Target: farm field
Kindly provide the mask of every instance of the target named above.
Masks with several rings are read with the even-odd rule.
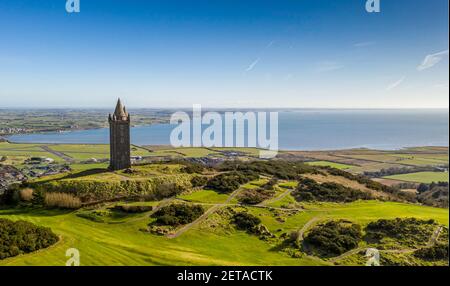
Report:
[[[449,159],[448,152],[448,147],[417,147],[391,151],[381,150],[360,149],[342,150],[320,151],[286,151],[281,153],[279,157],[284,158],[295,158],[331,162],[338,164],[351,165],[346,171],[354,173],[359,173],[379,171],[383,169],[393,168],[414,167],[422,167],[426,166],[435,167],[443,167],[448,166]]]
[[[346,164],[332,162],[326,161],[314,161],[312,162],[307,162],[306,164],[314,166],[326,166],[338,169],[344,169],[342,170],[348,169],[354,166]]]
[[[387,176],[383,178],[403,181],[412,182],[422,183],[443,182],[448,182],[449,180],[448,172],[416,172],[418,173],[413,173],[397,175]]]

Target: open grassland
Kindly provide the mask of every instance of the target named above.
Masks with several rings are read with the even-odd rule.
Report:
[[[314,161],[312,162],[307,162],[306,164],[314,166],[326,166],[338,169],[344,169],[342,170],[348,169],[354,166],[351,165],[338,163],[326,161]]]
[[[424,183],[439,182],[448,182],[449,180],[449,176],[448,172],[418,172],[416,173],[411,173],[407,174],[395,175],[385,177],[383,178],[390,179],[410,182]]]
[[[34,209],[0,209],[0,217],[15,220],[27,220],[39,225],[51,227],[62,239],[56,245],[41,251],[0,261],[0,265],[64,265],[67,258],[64,252],[69,248],[76,248],[81,252],[81,265],[325,265],[330,263],[308,255],[300,258],[293,258],[284,253],[273,250],[274,245],[259,239],[255,236],[236,230],[224,232],[219,229],[205,227],[209,222],[195,226],[178,238],[172,239],[138,231],[149,222],[148,214],[133,215],[115,223],[104,223],[94,222],[77,216],[75,212]],[[283,222],[276,218],[273,210],[248,206],[249,211],[260,218],[270,231],[276,234],[287,231],[300,229],[310,220],[317,217],[318,219],[343,218],[363,224],[381,218],[412,217],[435,220],[448,226],[448,210],[414,205],[388,202],[368,201],[346,204],[309,204],[305,210],[285,217]],[[214,197],[210,202],[216,202]]]

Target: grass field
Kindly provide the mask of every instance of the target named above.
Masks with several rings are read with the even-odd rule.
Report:
[[[448,182],[449,180],[449,176],[447,172],[416,172],[418,173],[414,173],[397,175],[387,176],[383,178],[390,179],[404,181],[421,183],[442,182]]]
[[[176,239],[171,239],[138,231],[150,221],[146,214],[134,215],[120,223],[98,223],[76,216],[76,212],[68,212],[53,210],[27,209],[0,209],[0,217],[16,220],[23,219],[37,224],[51,227],[62,239],[56,245],[38,252],[0,261],[0,265],[64,265],[66,260],[65,251],[69,248],[76,248],[81,252],[81,265],[323,265],[329,263],[314,257],[293,258],[282,252],[272,251],[274,246],[244,232],[236,231],[224,233],[217,229],[205,227],[201,225],[196,226]],[[448,210],[428,207],[389,202],[367,201],[348,204],[339,204],[309,205],[307,210],[287,217],[284,223],[274,218],[271,210],[258,208],[249,208],[250,212],[260,217],[271,232],[276,233],[299,229],[314,216],[322,219],[333,218],[344,218],[364,224],[380,218],[413,217],[435,220],[448,226]]]
[[[307,162],[306,164],[314,166],[321,166],[330,167],[338,169],[348,169],[354,166],[346,164],[338,163],[327,161],[315,161],[313,162]]]

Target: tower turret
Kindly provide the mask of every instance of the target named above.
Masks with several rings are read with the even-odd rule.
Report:
[[[127,112],[125,108],[122,104],[119,97],[117,102],[115,110],[113,114],[109,114],[108,119],[110,127],[110,169],[115,170],[125,169],[131,167],[130,150],[130,116]]]

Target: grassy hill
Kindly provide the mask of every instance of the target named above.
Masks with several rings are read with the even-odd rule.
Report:
[[[184,163],[160,163],[134,167],[132,172],[123,171],[109,172],[103,169],[86,169],[39,179],[33,183],[44,186],[43,193],[63,191],[82,197],[91,190],[69,189],[59,189],[63,184],[76,183],[77,188],[94,182],[107,185],[107,189],[94,186],[94,192],[104,191],[114,195],[129,195],[128,199],[111,202],[107,201],[73,210],[47,208],[40,204],[21,202],[15,206],[3,206],[0,210],[0,217],[15,220],[25,220],[41,226],[49,227],[61,238],[57,244],[34,253],[0,260],[0,265],[64,265],[66,260],[65,251],[69,248],[77,248],[81,255],[81,265],[314,265],[357,264],[362,262],[349,256],[342,258],[322,258],[311,255],[287,243],[292,233],[305,234],[318,223],[331,220],[347,220],[365,226],[376,220],[414,217],[423,220],[434,220],[437,224],[449,228],[449,209],[429,207],[410,203],[389,201],[391,196],[377,200],[359,200],[348,203],[325,201],[302,201],[293,196],[298,184],[297,176],[313,180],[318,184],[331,183],[344,184],[358,191],[373,192],[363,181],[355,181],[353,176],[343,177],[338,172],[333,175],[327,173],[329,169],[282,161],[272,162],[244,163],[211,169],[197,169],[193,172],[185,170]],[[171,204],[201,205],[205,210],[204,214],[190,224],[175,227],[166,235],[158,235],[148,231],[148,225],[156,220],[150,216],[158,209]],[[220,174],[233,173],[236,167],[249,176],[257,175],[257,179],[243,183],[231,192],[222,192],[204,187],[192,187],[189,180],[197,175],[211,178]],[[232,213],[247,213],[261,220],[260,229],[264,235],[247,231],[238,230],[233,223]],[[272,195],[260,203],[252,205],[242,205],[239,198],[248,190],[259,191],[275,178]],[[184,182],[184,189],[164,198],[143,199],[145,195],[154,191],[159,185],[175,181]],[[139,213],[127,213],[116,210],[115,205],[151,206],[155,209]],[[136,193],[130,187],[141,181],[152,181],[157,183]],[[116,184],[121,187],[117,193],[110,193],[111,186]],[[55,189],[47,188],[49,183],[54,185]],[[138,194],[142,199],[133,197]],[[359,247],[368,245],[363,242]],[[394,255],[394,259],[403,259]]]

